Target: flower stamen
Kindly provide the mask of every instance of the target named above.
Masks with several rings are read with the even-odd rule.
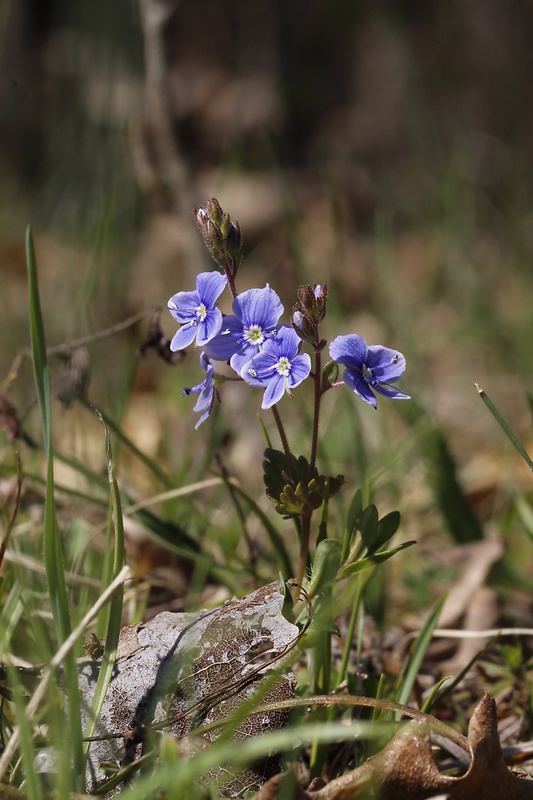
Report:
[[[244,340],[249,344],[259,346],[263,343],[265,338],[264,334],[260,325],[254,324],[244,331]]]

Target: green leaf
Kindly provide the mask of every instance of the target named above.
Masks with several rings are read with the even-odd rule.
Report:
[[[378,512],[376,506],[372,504],[363,509],[356,523],[356,528],[360,534],[362,542],[366,549],[368,554],[372,554],[376,548],[376,544],[378,533]]]
[[[345,578],[358,573],[368,568],[379,564],[389,559],[397,553],[415,544],[417,541],[413,540],[399,544],[395,547],[388,550],[377,552],[356,561],[347,565],[342,571],[341,577]]]
[[[354,533],[357,520],[361,513],[363,506],[363,497],[361,489],[357,489],[353,497],[348,510],[346,518],[346,525],[343,538],[342,546],[341,563],[345,561],[348,556]]]
[[[280,497],[286,485],[291,483],[293,487],[299,482],[302,481],[308,482],[309,478],[309,462],[302,456],[297,458],[291,454],[293,471],[289,466],[285,454],[281,451],[270,448],[266,448],[264,452],[265,457],[263,462],[264,476],[264,481],[267,495],[273,502],[279,502]],[[296,481],[294,480],[293,469],[295,473]]]
[[[310,580],[306,590],[310,597],[314,597],[323,589],[332,585],[335,580],[340,566],[341,544],[337,540],[331,539],[325,539],[317,546],[313,562],[313,567]]]
[[[401,519],[401,514],[397,511],[392,511],[379,520],[377,537],[375,543],[375,550],[377,551],[391,539],[397,531],[399,527]]]

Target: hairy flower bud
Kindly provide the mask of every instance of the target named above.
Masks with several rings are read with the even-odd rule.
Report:
[[[302,340],[312,345],[314,345],[316,337],[316,327],[302,312],[298,306],[295,306],[291,320],[291,325]]]
[[[319,285],[321,284],[314,284],[313,291],[315,299],[315,307],[321,321],[325,316],[326,312],[327,298],[327,284]]]
[[[315,284],[314,286],[308,285],[301,285],[298,290],[299,305],[303,314],[309,319],[317,323],[323,319],[326,313],[327,289],[326,285]]]
[[[194,214],[197,225],[201,232],[205,244],[214,260],[225,270],[229,268],[233,278],[242,259],[242,237],[239,224],[231,220],[229,213],[224,213],[217,200],[213,198],[207,202],[206,206],[195,209]]]

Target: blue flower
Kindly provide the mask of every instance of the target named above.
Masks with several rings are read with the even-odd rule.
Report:
[[[199,274],[196,279],[196,290],[189,292],[180,292],[172,296],[168,302],[168,308],[173,317],[182,325],[173,338],[170,344],[170,350],[175,351],[184,349],[196,339],[197,346],[203,346],[213,338],[219,331],[222,325],[223,317],[221,312],[216,306],[216,301],[222,292],[227,282],[227,277],[217,272],[205,272]]]
[[[262,402],[262,409],[268,409],[279,401],[285,392],[290,395],[293,389],[309,376],[311,365],[309,354],[299,354],[300,340],[294,329],[287,327],[281,327],[278,331],[276,337],[267,339],[259,353],[243,366],[240,373],[242,378],[251,385],[265,389]]]
[[[184,388],[182,396],[186,396],[192,394],[199,394],[198,399],[193,411],[202,415],[195,426],[195,430],[207,419],[211,412],[215,398],[215,392],[213,380],[214,376],[214,368],[203,351],[200,357],[200,363],[202,367],[206,372],[206,378],[199,384],[192,388]]]
[[[230,360],[230,365],[236,372],[240,373],[244,365],[259,352],[266,342],[276,334],[276,326],[284,308],[277,293],[267,285],[264,289],[251,289],[242,293],[236,297],[232,305],[233,315],[225,316],[220,330],[214,338],[210,340],[206,350],[210,358],[222,361]]]
[[[408,395],[396,389],[391,384],[397,381],[404,373],[406,366],[405,357],[399,352],[379,345],[370,347],[361,336],[353,334],[336,337],[330,344],[329,351],[331,358],[336,362],[346,367],[343,374],[343,382],[347,385],[362,399],[376,408],[377,406],[376,392],[392,399],[410,399]]]

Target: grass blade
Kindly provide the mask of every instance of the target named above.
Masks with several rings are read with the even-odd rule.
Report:
[[[85,737],[93,736],[112,675],[115,661],[121,625],[123,598],[123,589],[113,594],[108,608],[104,607],[99,615],[107,613],[108,619],[106,641],[100,669],[94,693],[88,721],[85,732]],[[114,524],[115,543],[113,557],[111,574],[105,575],[102,587],[102,593],[118,575],[123,567],[125,561],[123,521],[120,495],[114,473],[114,468],[110,440],[109,431],[100,412],[96,412],[105,430],[105,442],[110,490],[110,499]],[[87,743],[84,748],[87,755],[91,743]]]
[[[51,395],[46,350],[46,344],[40,302],[35,254],[31,228],[28,226],[26,238],[27,267],[28,271],[30,332],[35,383],[42,426],[45,452],[47,461],[44,524],[44,560],[46,572],[49,598],[57,637],[60,647],[71,633],[71,622],[65,581],[64,570],[54,496],[54,481],[51,436]],[[68,706],[73,765],[76,786],[81,789],[83,776],[83,753],[79,695],[75,657],[70,651],[64,663],[65,682]]]
[[[20,751],[25,779],[25,796],[30,800],[42,800],[43,795],[40,778],[35,768],[36,753],[33,741],[32,727],[27,717],[22,688],[15,667],[8,667],[9,683],[13,693],[15,717],[19,732],[20,740]]]
[[[395,701],[401,704],[407,703],[424,657],[436,627],[446,599],[445,594],[437,603],[431,612],[423,627],[417,637],[413,646],[412,654],[406,668],[402,683],[396,693]]]
[[[525,449],[507,422],[501,414],[490,398],[482,388],[477,383],[473,383],[479,395],[506,435],[517,451],[525,461],[532,472],[533,470],[533,462]]]

